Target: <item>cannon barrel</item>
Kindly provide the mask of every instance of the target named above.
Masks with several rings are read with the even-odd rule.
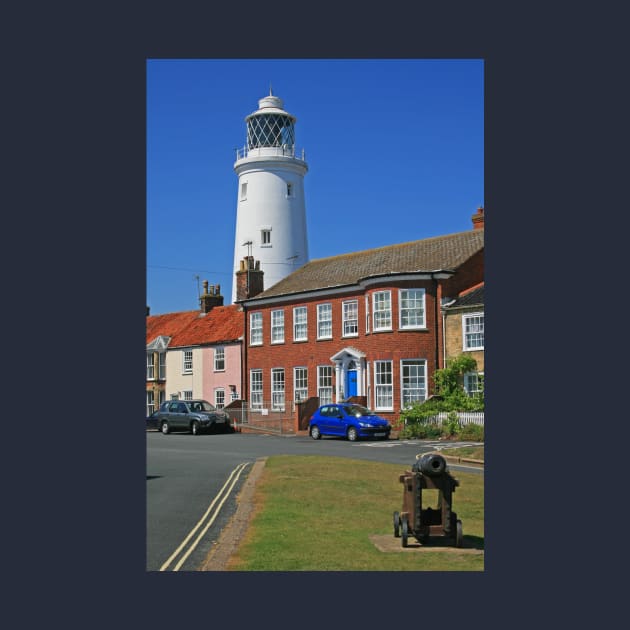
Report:
[[[413,468],[422,473],[432,477],[444,475],[447,471],[447,463],[445,459],[442,455],[435,453],[427,453],[422,455]]]

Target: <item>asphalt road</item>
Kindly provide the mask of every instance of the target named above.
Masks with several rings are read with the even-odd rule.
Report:
[[[147,571],[184,571],[197,570],[219,537],[221,530],[236,510],[236,497],[254,462],[259,458],[278,454],[301,455],[324,455],[401,464],[401,473],[415,462],[417,454],[434,450],[437,446],[444,447],[444,442],[421,440],[360,441],[351,443],[344,439],[326,437],[316,441],[307,436],[287,437],[235,433],[202,435],[176,434],[163,435],[149,430],[147,436]],[[452,471],[465,470],[484,474],[478,467],[448,464]],[[462,446],[473,442],[463,442],[456,445]]]

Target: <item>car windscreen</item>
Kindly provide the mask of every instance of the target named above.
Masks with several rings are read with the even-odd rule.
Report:
[[[363,416],[372,415],[370,410],[360,405],[349,405],[345,406],[346,414],[358,417],[359,416]]]
[[[216,409],[214,406],[206,401],[200,401],[199,403],[201,410],[206,411],[215,411]]]

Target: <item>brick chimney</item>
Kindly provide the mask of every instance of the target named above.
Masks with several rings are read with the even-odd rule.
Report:
[[[481,205],[477,210],[476,214],[472,216],[473,229],[484,229],[484,209]]]
[[[203,293],[200,297],[200,308],[203,313],[208,313],[216,306],[223,306],[223,297],[220,293],[220,285],[208,285],[208,280],[203,280]]]
[[[263,279],[264,273],[260,268],[260,261],[254,261],[254,256],[246,256],[240,262],[240,268],[236,273],[236,301],[241,301],[254,297],[263,291],[264,283]]]

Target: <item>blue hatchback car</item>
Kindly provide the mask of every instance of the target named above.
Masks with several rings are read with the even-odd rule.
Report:
[[[364,406],[351,403],[340,403],[338,404],[329,404],[320,406],[310,419],[309,424],[309,434],[314,439],[320,439],[322,435],[341,436],[355,442],[359,437],[388,439],[391,431],[391,426],[388,421],[372,412]]]

